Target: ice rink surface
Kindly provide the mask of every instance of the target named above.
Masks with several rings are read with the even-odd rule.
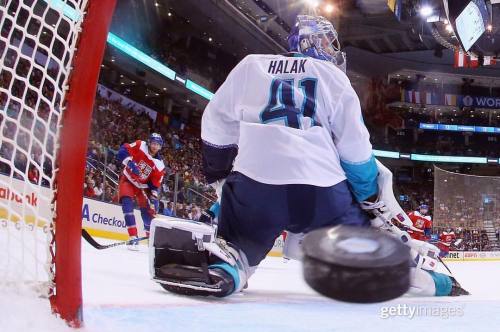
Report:
[[[300,263],[271,257],[266,259],[249,282],[249,287],[244,292],[225,299],[189,298],[167,293],[149,278],[147,249],[144,245],[139,252],[128,251],[124,246],[99,251],[83,243],[83,285],[85,332],[111,332],[230,331],[416,331],[424,332],[431,331],[500,331],[500,262],[463,262],[449,263],[450,268],[462,285],[473,294],[465,297],[417,298],[404,297],[383,303],[365,305],[344,303],[328,299],[316,294],[303,281]],[[0,331],[39,332],[60,332],[73,331],[51,315],[47,300],[6,294],[0,301]]]

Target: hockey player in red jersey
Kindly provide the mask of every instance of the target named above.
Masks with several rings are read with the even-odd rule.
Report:
[[[127,227],[128,233],[131,239],[137,238],[137,229],[134,214],[134,198],[140,209],[146,235],[149,236],[149,230],[151,221],[158,210],[158,198],[159,190],[165,171],[165,166],[159,152],[163,145],[163,141],[162,136],[156,133],[152,133],[149,138],[148,142],[138,140],[132,143],[126,143],[121,146],[118,154],[118,158],[122,163],[125,166],[120,177],[119,186],[119,198]]]
[[[412,220],[413,226],[417,229],[409,230],[408,232],[413,239],[424,241],[428,241],[430,239],[430,235],[432,226],[432,219],[430,215],[428,215],[429,208],[426,204],[419,205],[418,211],[409,212],[408,217]]]
[[[449,253],[451,244],[456,240],[456,236],[454,232],[450,229],[446,230],[448,231],[444,231],[440,234],[439,239],[437,246],[441,251],[439,256],[443,257],[447,256]]]

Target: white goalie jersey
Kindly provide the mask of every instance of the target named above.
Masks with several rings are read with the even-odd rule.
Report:
[[[298,57],[293,56],[275,55],[249,55],[236,66],[205,109],[202,124],[202,138],[205,143],[218,147],[238,145],[238,152],[232,169],[260,182],[268,184],[306,184],[324,187],[334,185],[348,178],[355,197],[360,201],[377,193],[377,171],[367,129],[363,123],[359,100],[346,75],[332,63],[307,57]]]

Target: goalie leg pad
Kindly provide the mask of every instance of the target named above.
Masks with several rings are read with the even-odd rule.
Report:
[[[436,285],[432,276],[428,271],[423,270],[419,268],[410,268],[410,287],[408,291],[408,295],[417,296],[434,296],[436,293]]]
[[[248,264],[243,253],[234,248],[215,236],[215,228],[206,224],[174,218],[162,217],[153,219],[151,227],[150,254],[150,272],[154,280],[160,283],[162,287],[168,291],[184,295],[199,295],[206,296],[210,295],[221,297],[229,295],[242,289],[246,282],[248,274]]]
[[[407,294],[414,296],[448,296],[452,295],[453,285],[453,281],[451,277],[445,274],[432,271],[428,271],[417,268],[411,268],[410,284],[410,288]],[[456,295],[462,295],[461,293]]]
[[[297,233],[287,232],[286,237],[284,241],[283,252],[283,257],[289,259],[297,260],[301,260],[303,256],[302,249],[301,249],[303,238],[304,240],[305,234],[303,233]]]

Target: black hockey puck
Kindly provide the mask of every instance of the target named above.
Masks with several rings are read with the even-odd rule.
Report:
[[[307,234],[302,243],[304,255],[303,262],[303,274],[308,285],[321,294],[334,299],[348,302],[363,303],[369,303],[386,301],[403,295],[409,288],[410,269],[409,264],[410,257],[409,248],[393,237],[381,231],[369,228],[342,225],[315,230]]]

